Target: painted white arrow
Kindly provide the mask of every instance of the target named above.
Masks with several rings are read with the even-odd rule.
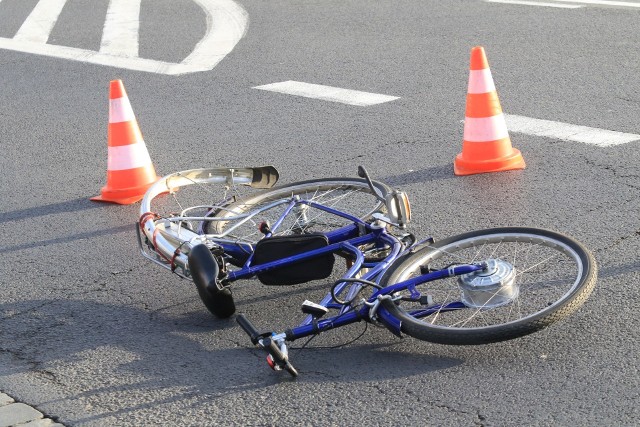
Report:
[[[47,44],[48,37],[64,5],[67,0],[40,0],[34,9],[13,38],[0,38],[0,49],[6,49],[15,51],[140,71],[171,75],[177,75],[211,70],[230,52],[244,35],[248,24],[248,14],[242,7],[232,0],[194,0],[207,15],[207,28],[205,36],[200,40],[191,53],[180,64],[143,58],[138,57],[138,35],[140,0],[111,0],[107,14],[100,51],[95,51],[57,45]]]

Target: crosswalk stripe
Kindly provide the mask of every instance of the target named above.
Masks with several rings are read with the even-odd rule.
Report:
[[[399,98],[398,97],[334,87],[295,81],[287,81],[276,83],[253,87],[258,89],[299,96],[359,106],[368,106],[388,102]]]
[[[581,8],[584,6],[578,5],[568,5],[553,3],[534,1],[510,0],[485,0],[485,2],[494,3],[508,4],[523,5],[533,6],[548,7],[559,8],[572,9]]]
[[[576,125],[509,114],[505,115],[507,124],[509,131],[526,134],[553,138],[566,141],[580,142],[594,145],[602,147],[606,147],[618,145],[640,140],[640,135]]]
[[[139,21],[141,0],[111,0],[109,4],[105,21],[100,49],[101,53],[109,54],[128,57],[137,57],[139,49]]]
[[[41,43],[46,43],[53,28],[67,0],[40,0],[36,5],[30,14],[24,22],[14,37],[14,40]]]
[[[587,4],[605,6],[616,6],[636,8],[640,8],[640,3],[631,2],[625,1],[601,0],[553,0],[560,2],[567,2],[583,4]]]

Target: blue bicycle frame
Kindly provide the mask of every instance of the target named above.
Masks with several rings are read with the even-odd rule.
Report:
[[[526,227],[504,227],[468,232],[436,242],[431,239],[416,244],[413,236],[402,231],[412,216],[406,193],[371,181],[364,168],[359,168],[358,175],[366,179],[334,178],[299,182],[247,197],[231,188],[240,185],[260,189],[271,189],[279,176],[273,167],[196,169],[169,174],[151,186],[141,202],[137,242],[144,257],[184,278],[192,280],[208,310],[217,317],[229,318],[236,309],[229,283],[256,275],[265,284],[276,286],[324,279],[332,273],[334,255],[344,257],[347,263],[344,274],[318,304],[305,301],[301,308],[306,315],[299,325],[283,332],[259,332],[243,314],[236,314],[236,321],[250,337],[252,342],[267,351],[269,364],[275,369],[285,369],[294,376],[298,373],[288,360],[286,341],[292,341],[363,320],[385,326],[394,333],[445,344],[482,344],[515,338],[539,330],[569,314],[582,304],[595,285],[597,269],[593,255],[578,242],[560,233]],[[179,205],[180,214],[164,208],[162,217],[151,209],[151,201],[162,193],[185,194],[176,190],[194,184],[224,184],[223,195],[205,190],[204,205]],[[557,276],[563,288],[556,292],[555,285],[542,287],[535,271],[528,277],[534,282],[523,284],[521,274],[539,267],[544,273],[541,279]],[[323,198],[329,204],[343,202],[349,211],[351,203],[367,221],[319,203]],[[520,290],[535,286],[536,292],[526,296],[531,300],[521,315]],[[342,227],[332,226],[320,214],[341,218]],[[456,276],[444,283],[434,283],[429,291],[418,285]],[[348,189],[366,193],[364,203],[350,191],[342,192],[344,186]],[[262,217],[259,240],[251,228]],[[549,300],[536,291],[551,287]],[[321,235],[312,230],[334,227]],[[338,198],[325,197],[338,188]],[[433,271],[435,263],[450,266]],[[456,263],[467,256],[473,259],[464,264]],[[446,319],[438,320],[442,312],[450,312]],[[505,306],[507,317],[497,308]],[[386,206],[386,215],[376,208]],[[376,203],[369,208],[370,195]],[[316,201],[303,200],[308,195]]]
[[[366,319],[371,320],[372,306],[378,320],[396,335],[400,335],[400,321],[393,316],[383,307],[376,303],[380,296],[391,295],[404,290],[409,290],[411,300],[419,301],[421,294],[415,287],[420,284],[446,277],[466,274],[483,269],[484,265],[462,265],[431,272],[375,291],[360,308],[354,308],[347,304],[340,304],[334,300],[333,295],[340,296],[348,288],[345,301],[352,301],[364,287],[363,282],[351,282],[344,279],[352,279],[364,268],[369,270],[358,279],[378,283],[382,274],[390,264],[394,262],[403,251],[404,245],[398,238],[388,233],[384,226],[369,224],[351,215],[311,201],[292,199],[265,239],[275,232],[296,204],[306,204],[312,207],[351,220],[352,224],[326,233],[329,243],[326,247],[301,253],[259,265],[252,265],[253,254],[248,249],[248,244],[240,243],[220,243],[225,253],[236,258],[245,257],[246,261],[241,269],[228,273],[228,280],[233,281],[251,277],[257,274],[329,253],[346,252],[353,255],[354,261],[340,280],[334,285],[333,294],[328,293],[319,304],[327,308],[340,310],[338,315],[320,320],[308,315],[299,326],[285,331],[286,340],[291,341]],[[373,243],[378,247],[389,246],[390,252],[383,260],[366,264],[364,255],[358,247]],[[414,317],[425,317],[434,313],[461,309],[465,307],[460,301],[442,306],[436,305],[409,313]]]

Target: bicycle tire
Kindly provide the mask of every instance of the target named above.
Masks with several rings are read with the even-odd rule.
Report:
[[[230,289],[224,289],[215,293],[207,292],[201,292],[201,288],[198,288],[198,292],[201,299],[208,311],[218,318],[223,319],[228,318],[234,314],[236,310],[234,299]]]
[[[201,299],[208,311],[218,318],[227,318],[234,314],[236,310],[235,304],[230,288],[218,289],[215,284],[219,269],[214,257],[205,245],[200,244],[193,247],[189,255],[189,265],[194,283]]]
[[[373,195],[370,188],[364,179],[350,178],[326,178],[301,181],[263,191],[236,201],[226,206],[224,210],[218,210],[213,215],[224,220],[206,222],[204,230],[206,234],[218,234],[224,232],[231,222],[223,219],[228,218],[254,210],[280,200],[289,199],[293,196],[297,196],[323,204],[329,203],[331,207],[350,214],[360,219],[365,220],[369,219],[374,212],[385,212],[385,204]],[[298,213],[293,217],[293,223],[285,221],[279,229],[275,231],[273,235],[297,234],[315,232],[321,232],[339,228],[350,221],[316,209],[314,220],[300,226],[302,214]],[[254,243],[265,235],[258,230],[257,223],[250,221],[234,233],[234,237],[249,243]],[[283,210],[273,208],[273,213],[262,212],[255,219],[261,222],[277,219]],[[383,198],[392,191],[391,187],[376,181],[372,181],[374,186]],[[332,222],[323,223],[319,218],[325,219],[330,218]],[[362,202],[362,206],[355,205]]]
[[[434,298],[430,305],[437,308],[434,313],[425,313],[425,307],[411,307],[411,303],[400,301],[391,307],[390,313],[401,322],[401,331],[412,337],[435,343],[454,345],[476,345],[502,341],[520,337],[540,330],[570,315],[582,306],[593,290],[597,279],[597,266],[593,255],[581,244],[569,236],[543,229],[519,227],[507,227],[473,231],[444,239],[397,260],[384,274],[380,282],[383,287],[400,282],[418,274],[427,264],[440,263],[437,268],[444,268],[452,258],[459,262],[468,263],[480,261],[481,253],[490,253],[493,259],[509,250],[510,257],[506,260],[515,266],[514,283],[518,283],[518,294],[509,302],[492,308],[465,305],[463,309],[447,311],[438,308],[454,301],[455,295],[463,301],[460,278],[450,278],[428,282],[419,287],[430,288]],[[568,266],[574,273],[556,276],[551,267]],[[518,246],[529,246],[528,252],[518,252]],[[468,254],[473,255],[476,259],[459,258]],[[537,281],[529,284],[525,281],[530,278]],[[524,312],[530,305],[532,309],[531,313]]]

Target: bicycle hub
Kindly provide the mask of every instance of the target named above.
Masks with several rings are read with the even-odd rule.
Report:
[[[497,259],[486,260],[486,269],[478,271],[460,276],[458,280],[462,293],[462,302],[467,306],[472,308],[489,309],[508,304],[518,296],[519,290],[515,282],[516,273],[514,267],[510,264],[504,261]]]

